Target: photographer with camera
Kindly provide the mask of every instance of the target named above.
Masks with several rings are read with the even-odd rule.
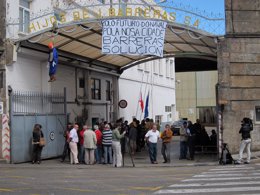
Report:
[[[252,120],[249,118],[243,118],[243,120],[241,122],[241,127],[239,133],[241,133],[242,137],[241,141],[239,154],[239,158],[236,162],[236,164],[240,164],[242,162],[243,154],[244,149],[246,148],[247,152],[247,161],[243,162],[246,164],[248,164],[250,163],[251,155],[251,137],[250,133],[253,129],[253,127]]]

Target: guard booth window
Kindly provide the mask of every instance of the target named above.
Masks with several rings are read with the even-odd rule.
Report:
[[[101,83],[100,79],[98,79],[92,78],[91,81],[91,93],[92,99],[97,100],[101,100]]]

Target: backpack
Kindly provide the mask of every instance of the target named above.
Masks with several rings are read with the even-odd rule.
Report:
[[[219,162],[220,165],[233,164],[234,162],[234,160],[228,148],[228,145],[225,143],[224,142],[222,149],[221,156]],[[223,155],[226,155],[226,160],[224,160]]]

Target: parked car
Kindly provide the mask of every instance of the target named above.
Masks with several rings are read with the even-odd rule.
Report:
[[[173,122],[173,124],[171,126],[171,130],[173,131],[173,135],[180,135],[180,129],[183,124],[183,122],[187,121],[186,122],[189,120],[186,118],[182,118],[184,119],[181,119],[177,121]]]

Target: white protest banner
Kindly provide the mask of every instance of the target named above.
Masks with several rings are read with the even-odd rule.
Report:
[[[102,54],[118,54],[141,55],[153,55],[163,57],[163,52],[165,32],[166,27],[167,23],[162,21],[148,20],[121,19],[110,19],[106,20],[103,20],[102,23],[103,30],[102,35]]]

